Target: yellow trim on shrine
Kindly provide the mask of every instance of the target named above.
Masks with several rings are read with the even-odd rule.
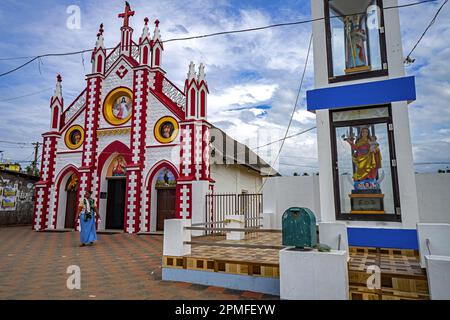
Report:
[[[66,132],[65,137],[65,143],[68,148],[73,150],[76,149],[77,149],[83,144],[84,140],[84,132],[83,128],[79,125],[73,125],[75,126],[71,126]],[[78,143],[72,143],[71,138],[71,134],[76,130],[77,130],[80,132],[81,136],[81,138]]]
[[[132,115],[132,109],[126,118],[122,119],[117,118],[114,114],[113,111],[114,102],[121,96],[127,96],[132,102],[133,98],[133,92],[129,89],[124,87],[120,87],[113,90],[108,94],[104,101],[103,109],[103,113],[106,121],[112,125],[121,125],[129,121]]]

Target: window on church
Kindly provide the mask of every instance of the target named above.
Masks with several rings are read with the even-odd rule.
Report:
[[[333,138],[334,185],[337,219],[360,220],[377,220],[400,221],[399,201],[397,187],[396,165],[391,122],[390,106],[372,108],[331,111],[331,118]]]
[[[382,1],[378,0],[325,0],[325,10],[327,33],[328,69],[330,82],[356,79],[364,77],[385,75],[387,71],[386,56],[385,52]]]

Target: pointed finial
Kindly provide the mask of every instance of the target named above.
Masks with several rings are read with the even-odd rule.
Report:
[[[206,75],[204,71],[204,67],[205,67],[203,63],[200,63],[199,68],[198,78],[198,82],[204,81],[205,79],[205,75]]]
[[[154,23],[155,23],[155,27],[154,32],[153,41],[160,40],[161,40],[161,36],[159,28],[159,24],[160,22],[157,18]]]
[[[54,93],[54,97],[56,97],[60,99],[62,98],[62,85],[61,87],[62,78],[60,74],[58,74],[56,78],[57,80]]]
[[[97,49],[101,47],[102,49],[104,46],[104,40],[103,33],[104,31],[103,27],[103,23],[101,23],[99,27],[99,32],[98,30],[97,36],[96,47]]]
[[[195,65],[192,61],[191,61],[189,65],[189,70],[187,75],[188,81],[192,80],[192,79],[196,78]]]
[[[149,19],[146,17],[144,20],[144,24],[145,22],[142,33],[140,40],[141,39],[140,41],[148,37],[149,36],[149,32],[148,23]]]

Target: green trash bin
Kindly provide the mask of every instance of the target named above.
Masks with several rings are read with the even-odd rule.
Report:
[[[291,207],[284,212],[282,218],[282,245],[287,246],[293,246],[297,248],[309,248],[311,249],[316,246],[317,242],[316,225],[316,219],[314,214],[311,210],[307,208]]]

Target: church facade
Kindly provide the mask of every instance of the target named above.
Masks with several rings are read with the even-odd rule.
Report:
[[[92,191],[101,218],[97,229],[121,229],[129,233],[156,231],[164,229],[164,220],[172,218],[189,218],[200,221],[204,215],[204,196],[214,191],[215,182],[212,178],[210,160],[211,148],[210,125],[207,120],[207,105],[208,89],[203,63],[197,68],[191,61],[183,90],[174,85],[167,77],[162,65],[164,48],[159,29],[159,21],[155,20],[154,33],[150,34],[147,17],[138,43],[133,40],[133,30],[129,25],[129,19],[134,13],[127,3],[124,13],[118,15],[124,20],[121,29],[121,41],[108,55],[104,44],[103,25],[100,26],[95,47],[92,53],[92,73],[86,75],[86,87],[69,106],[65,107],[61,88],[62,78],[58,74],[55,93],[50,102],[51,114],[50,131],[43,134],[43,145],[41,169],[41,179],[36,186],[36,198],[33,226],[34,230],[77,228],[77,223],[74,219],[80,197],[88,190]],[[257,183],[263,179],[257,169],[247,173]]]

